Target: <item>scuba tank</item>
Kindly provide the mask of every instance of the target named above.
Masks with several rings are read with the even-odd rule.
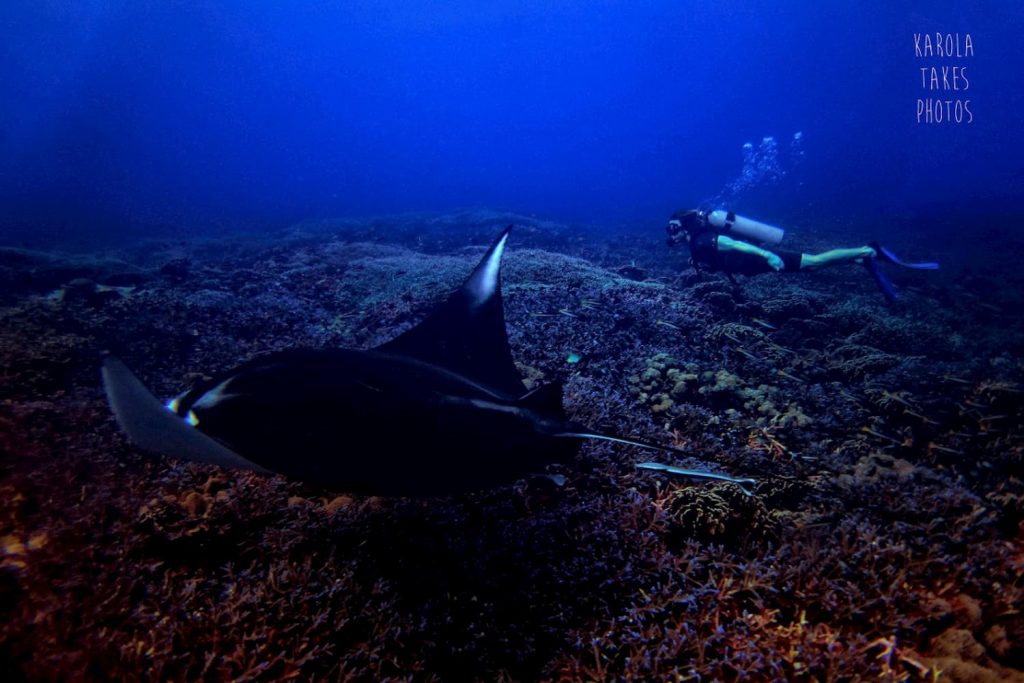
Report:
[[[710,225],[723,234],[754,240],[763,244],[776,245],[782,241],[784,233],[783,229],[721,210],[715,210],[706,213],[706,219]]]

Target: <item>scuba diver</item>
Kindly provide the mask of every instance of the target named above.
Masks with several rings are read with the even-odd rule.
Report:
[[[691,254],[690,262],[698,270],[724,271],[732,281],[734,274],[755,275],[760,273],[805,271],[847,262],[861,263],[870,273],[887,301],[892,302],[897,298],[896,288],[878,267],[878,261],[918,270],[936,270],[940,264],[932,262],[912,263],[902,261],[894,253],[877,243],[860,247],[836,249],[817,254],[809,254],[772,248],[781,242],[784,233],[782,229],[722,210],[688,210],[678,211],[672,215],[666,228],[669,246],[674,246],[684,241],[688,244]]]

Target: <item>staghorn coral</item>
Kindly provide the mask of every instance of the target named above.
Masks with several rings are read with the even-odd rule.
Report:
[[[713,324],[706,333],[709,339],[716,343],[723,344],[736,343],[737,339],[744,343],[750,343],[754,344],[768,340],[768,335],[761,330],[744,324],[731,322]]]
[[[872,374],[879,374],[896,367],[904,360],[896,355],[886,353],[872,347],[854,344],[844,344],[829,351],[826,369],[835,375],[847,379],[859,379]]]
[[[691,539],[731,544],[752,541],[759,541],[776,537],[780,529],[778,521],[770,512],[759,497],[746,496],[736,486],[716,486],[712,487],[687,487],[672,491],[663,506],[666,519],[666,538],[670,545],[677,545]]]

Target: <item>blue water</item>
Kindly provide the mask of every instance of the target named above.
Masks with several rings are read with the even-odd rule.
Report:
[[[166,233],[269,227],[312,218],[490,206],[555,219],[613,225],[618,221],[649,222],[656,230],[670,211],[719,197],[742,170],[743,146],[772,135],[785,153],[794,133],[802,133],[802,156],[778,159],[784,174],[729,197],[732,208],[780,222],[812,213],[863,220],[939,206],[969,215],[980,208],[1019,212],[1024,178],[1020,38],[1024,33],[1024,5],[1007,1],[898,3],[876,1],[807,3],[534,1],[460,2],[186,2],[7,0],[0,12],[0,242],[46,236]],[[974,54],[960,58],[915,57],[914,32],[971,34]],[[916,123],[915,102],[921,96],[970,100],[971,123]],[[921,89],[920,66],[964,66],[969,88],[930,94]]]

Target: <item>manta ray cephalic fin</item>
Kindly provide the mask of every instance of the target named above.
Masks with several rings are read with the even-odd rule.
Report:
[[[136,446],[157,453],[203,463],[262,472],[268,471],[247,460],[214,439],[204,434],[167,409],[118,358],[109,357],[103,362],[102,373],[103,381],[108,400],[121,427]]]

